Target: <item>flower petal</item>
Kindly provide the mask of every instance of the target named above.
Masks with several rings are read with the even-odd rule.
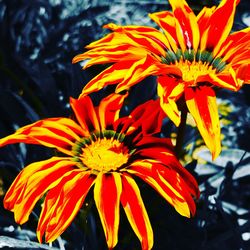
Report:
[[[118,93],[124,90],[128,89],[148,76],[153,75],[159,74],[160,72],[161,67],[160,63],[156,59],[151,56],[147,55],[146,57],[141,59],[137,61],[132,65],[131,66],[126,73],[122,82],[117,85],[116,89],[116,93]]]
[[[121,133],[130,134],[138,131],[139,128],[140,132],[141,130],[143,135],[147,135],[154,134],[160,132],[162,123],[162,121],[165,116],[160,107],[159,103],[159,99],[155,100],[151,100],[145,103],[138,106],[133,110],[129,116],[129,117],[120,118],[114,125],[115,130],[118,130],[118,126],[121,130]]]
[[[117,94],[112,94],[106,97],[107,98],[102,99],[98,108],[98,112],[100,123],[101,129],[104,130],[115,122],[119,117],[119,113],[124,101],[128,94],[123,95]]]
[[[216,74],[213,73],[201,76],[198,77],[196,81],[197,82],[202,82],[200,83],[208,82],[212,84],[221,88],[225,88],[230,90],[237,91],[241,86],[241,82],[236,78],[236,74],[234,70],[231,68],[230,68],[226,71],[224,71],[220,73]]]
[[[90,176],[90,174],[79,169],[73,170],[62,178],[58,185],[49,191],[47,195],[43,206],[38,225],[37,231],[37,235],[40,243],[42,241],[42,237],[45,232],[46,242],[51,242],[53,241],[62,234],[72,221],[81,207],[89,190],[93,184],[95,179]]]
[[[160,103],[161,107],[168,117],[173,121],[176,126],[179,126],[180,122],[180,116],[178,108],[176,103],[177,101],[182,95],[184,91],[185,87],[185,83],[181,82],[179,82],[176,78],[172,77],[165,76],[161,76],[159,77],[158,78],[158,85],[157,92],[158,90],[158,95],[160,98]]]
[[[153,53],[157,55],[165,55],[165,49],[167,48],[168,42],[165,36],[160,32],[157,29],[149,27],[143,26],[129,25],[131,26],[119,26],[115,24],[111,23],[111,24],[106,25],[103,27],[108,28],[116,32],[120,32],[124,33],[136,43],[138,48],[144,47],[145,50],[149,52]]]
[[[122,182],[123,188],[121,196],[121,202],[126,214],[132,228],[137,236],[141,242],[142,250],[148,250],[152,249],[153,245],[153,233],[149,219],[142,199],[140,193],[139,189],[135,181],[127,174],[122,174]]]
[[[87,96],[83,96],[78,99],[71,98],[70,100],[70,104],[79,123],[85,132],[87,136],[91,133],[89,132],[96,131],[94,130],[100,131],[100,127],[96,112],[92,102],[91,98]]]
[[[73,169],[76,163],[70,160],[70,158],[64,158],[54,157],[48,160],[37,162],[31,164],[22,170],[10,187],[5,196],[4,201],[4,205],[6,209],[13,211],[15,215],[15,219],[17,223],[21,224],[25,223],[28,219],[31,212],[36,203],[43,195],[48,190],[53,187],[57,185],[64,174]]]
[[[73,120],[66,118],[50,118],[48,119],[41,120],[29,125],[23,127],[19,129],[13,134],[6,137],[0,139],[0,146],[4,146],[10,144],[23,142],[23,143],[44,145],[44,146],[56,148],[60,151],[66,154],[71,155],[71,148],[75,140],[79,139],[79,136],[83,136],[83,131]]]
[[[215,159],[219,154],[221,150],[220,133],[220,125],[219,121],[218,108],[216,102],[216,97],[214,92],[211,87],[202,86],[198,88],[186,88],[185,93],[186,103],[189,110],[194,119],[202,137],[203,137],[205,143],[211,152],[212,154],[212,158]]]
[[[132,46],[129,44],[116,44],[114,45],[108,45],[95,48],[82,54],[78,55],[73,59],[73,63],[74,63],[85,60],[91,58],[84,66],[83,69],[85,69],[93,65],[98,64],[110,63],[117,62],[121,61],[121,57],[123,61],[139,60],[141,58],[146,56],[148,52],[145,48]]]
[[[195,211],[195,205],[193,200],[190,195],[185,189],[185,183],[177,172],[167,168],[160,163],[156,161],[144,160],[133,162],[127,170],[129,173],[137,175],[139,177],[151,186],[165,199],[172,205],[179,214],[186,217],[190,217],[190,212],[193,214]]]
[[[161,11],[163,12],[158,12],[150,14],[149,15],[149,16],[155,23],[161,27],[165,34],[168,41],[168,43],[166,43],[166,47],[169,47],[170,51],[171,49],[175,52],[177,51],[178,47],[178,41],[176,33],[176,22],[174,17],[173,14],[168,11]]]
[[[136,62],[134,61],[123,61],[116,63],[103,71],[95,77],[89,82],[86,85],[83,89],[83,90],[80,96],[84,96],[96,91],[100,90],[106,86],[119,83],[119,82],[123,81],[124,78],[129,69]]]
[[[136,145],[137,149],[135,154],[136,154],[139,159],[146,159],[155,160],[163,164],[164,165],[180,174],[180,175],[187,184],[187,190],[195,197],[199,197],[199,192],[197,183],[194,177],[182,166],[178,160],[175,155],[174,147],[173,146],[170,138],[159,138],[149,136],[142,138]]]
[[[238,68],[236,71],[237,78],[239,78],[245,83],[250,84],[250,64],[246,64],[248,65],[242,65],[239,67]]]
[[[211,16],[209,20],[209,25],[205,31],[204,32],[201,38],[201,44],[206,44],[206,49],[206,50],[210,50],[214,52],[213,53],[215,56],[219,51],[223,42],[225,41],[231,30],[233,24],[236,6],[238,0],[222,0],[220,4],[216,9]],[[201,48],[201,50],[205,49],[205,48]],[[220,20],[219,22],[217,21]]]
[[[196,17],[192,10],[188,5],[185,0],[169,0],[170,5],[171,4],[175,18],[176,22],[176,30],[177,38],[181,48],[183,52],[187,49],[192,49],[197,50],[199,44],[200,38],[199,28],[196,19]]]
[[[95,201],[99,214],[102,224],[106,238],[108,247],[112,249],[117,243],[118,239],[118,233],[119,221],[120,217],[119,210],[120,197],[122,189],[122,186],[120,174],[116,173],[117,172],[113,172],[109,174],[104,174],[100,173],[97,177],[94,189],[94,197]]]

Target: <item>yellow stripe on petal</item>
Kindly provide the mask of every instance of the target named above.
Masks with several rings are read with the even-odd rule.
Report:
[[[196,17],[192,10],[188,5],[185,0],[169,0],[170,5],[171,4],[175,18],[176,18],[176,32],[179,43],[182,50],[183,52],[187,49],[192,49],[197,50],[199,44],[200,38],[199,28],[196,19]]]
[[[238,0],[222,0],[220,4],[211,16],[209,21],[209,25],[207,29],[208,33],[207,34],[206,49],[208,50],[212,50],[214,55],[216,56],[220,49],[223,42],[225,41],[229,34],[231,30],[233,24],[236,6]]]
[[[163,12],[158,12],[150,14],[149,15],[150,18],[157,24],[161,27],[164,32],[169,44],[171,48],[174,52],[176,52],[178,48],[178,42],[176,34],[176,30],[175,25],[176,27],[176,22],[174,17],[173,14],[168,11],[161,11]]]
[[[86,133],[89,133],[95,130],[100,131],[100,127],[97,115],[94,108],[91,98],[87,96],[83,96],[78,99],[71,98],[70,100],[70,104],[79,123],[83,129],[84,131],[85,129]]]
[[[91,187],[94,183],[94,178],[90,176],[90,173],[79,170],[75,170],[63,178],[57,186],[50,190],[46,198],[45,203],[45,207],[44,211],[46,212],[46,206],[50,205],[51,206],[49,211],[50,215],[47,219],[47,221],[42,221],[42,222],[46,228],[45,234],[46,242],[52,242],[63,233],[75,217],[77,213],[80,209],[84,201],[87,194]],[[47,201],[51,204],[46,204]],[[53,202],[54,200],[54,204],[50,203]]]
[[[163,110],[169,118],[173,121],[176,126],[179,126],[180,122],[180,115],[176,102],[181,96],[183,93],[185,88],[185,84],[177,81],[176,78],[166,77],[163,76],[158,78],[158,86],[157,88],[158,92],[158,96],[160,97],[160,104]]]
[[[109,174],[105,174],[99,173],[97,177],[94,189],[94,198],[96,205],[102,224],[107,242],[108,248],[114,248],[118,241],[118,231],[120,215],[119,213],[120,205],[120,198],[122,190],[122,184],[120,174],[116,173],[117,172],[113,172]]]
[[[200,133],[203,138],[205,143],[211,152],[212,154],[212,158],[215,159],[220,153],[221,149],[220,126],[219,120],[218,109],[216,102],[216,97],[214,92],[211,87],[202,86],[198,88],[186,88],[185,93],[186,103],[188,108],[196,123],[198,129]]]
[[[151,186],[165,199],[174,207],[177,212],[186,217],[190,217],[190,209],[188,204],[186,200],[183,196],[179,188],[177,188],[176,184],[178,183],[177,179],[173,179],[171,180],[174,185],[175,182],[175,187],[171,185],[168,181],[168,179],[163,177],[158,173],[158,169],[157,165],[160,165],[158,161],[158,163],[154,161],[147,161],[146,163],[143,161],[138,161],[130,165],[130,167],[127,171],[132,174],[135,174],[146,182]],[[167,178],[172,178],[173,177],[169,177]]]
[[[122,91],[127,90],[134,85],[148,76],[153,75],[155,75],[161,73],[161,69],[159,65],[160,64],[156,59],[151,56],[148,55],[147,57],[141,59],[136,62],[128,69],[122,82],[117,85],[116,89],[116,93],[118,93]]]
[[[118,120],[119,116],[120,110],[123,104],[125,98],[127,97],[128,93],[124,95],[116,94],[112,94],[105,98],[101,100],[100,104],[98,108],[98,112],[100,123],[101,129],[104,130],[110,125],[113,125],[116,120]]]
[[[80,96],[84,96],[101,89],[106,86],[119,83],[119,82],[123,81],[124,78],[126,74],[129,69],[135,62],[133,61],[127,61],[125,62],[121,61],[111,66],[103,71],[95,77],[84,87],[82,92]]]
[[[153,231],[150,223],[149,218],[142,199],[140,193],[139,189],[135,181],[127,174],[123,174],[122,179],[123,188],[121,198],[121,202],[125,211],[127,217],[135,233],[141,242],[142,250],[148,250],[152,249],[153,245]]]
[[[12,185],[6,194],[4,202],[6,208],[11,209],[14,213],[16,222],[20,224],[24,223],[28,220],[29,216],[37,201],[51,188],[52,188],[58,184],[64,174],[73,169],[76,163],[70,160],[62,158],[59,162],[57,158],[51,158],[50,160],[34,163],[30,165],[21,172]],[[37,170],[29,172],[27,171],[33,168]]]

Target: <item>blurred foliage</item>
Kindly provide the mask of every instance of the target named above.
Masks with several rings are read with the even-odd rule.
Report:
[[[81,71],[81,65],[71,65],[72,57],[83,51],[85,45],[107,33],[102,27],[106,23],[155,25],[148,18],[147,13],[169,9],[168,1],[160,0],[139,0],[135,1],[93,0],[0,0],[0,137],[5,136],[13,132],[19,127],[46,117],[69,116],[69,96],[77,97],[86,83],[101,70],[103,66],[95,66],[85,71]],[[204,148],[198,132],[192,127],[193,123],[190,119],[185,139],[184,161],[187,169],[195,176],[200,185],[201,197],[197,202],[197,215],[191,219],[183,218],[153,190],[139,180],[143,198],[153,226],[155,238],[154,249],[189,250],[203,249],[222,250],[250,249],[250,154],[250,139],[249,130],[250,112],[249,105],[250,87],[246,86],[236,93],[222,91],[218,93],[223,136],[223,150],[221,156],[214,162],[210,160],[210,155]],[[31,162],[49,158],[53,152],[40,147],[20,144],[21,145],[11,145],[0,150],[0,194],[1,198],[0,213],[0,248],[31,249],[84,249],[89,250],[106,249],[106,243],[92,196],[88,196],[85,204],[72,224],[61,237],[52,244],[53,248],[48,248],[48,244],[38,245],[35,234],[41,203],[38,203],[28,223],[20,227],[14,221],[12,213],[2,208],[2,196],[21,169]],[[155,78],[149,78],[132,88],[123,111],[124,115],[139,104],[155,96]],[[118,245],[115,249],[140,249],[139,242],[122,213]],[[237,8],[234,30],[241,29],[249,25],[250,10],[249,0],[242,0]],[[204,6],[218,4],[219,0],[188,0],[196,13]],[[166,119],[161,136],[175,135],[176,130],[172,123]],[[109,87],[93,95],[97,101],[113,89]],[[146,82],[147,86],[151,86],[150,91],[144,87]]]

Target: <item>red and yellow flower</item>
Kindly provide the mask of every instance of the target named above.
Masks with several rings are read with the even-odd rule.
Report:
[[[114,31],[103,38],[90,44],[86,47],[90,50],[75,57],[72,62],[77,62],[87,59],[91,59],[83,66],[86,68],[94,64],[109,63],[114,63],[90,81],[83,90],[82,96],[112,84],[117,84],[116,93],[129,88],[149,75],[158,75],[158,94],[161,100],[160,105],[177,127],[180,123],[180,111],[177,102],[180,98],[185,100],[188,109],[195,120],[197,126],[207,146],[212,153],[213,158],[217,157],[221,151],[219,118],[216,102],[215,89],[222,88],[237,91],[244,83],[250,83],[250,27],[230,34],[233,23],[236,7],[239,0],[222,0],[218,7],[204,8],[196,16],[185,0],[169,0],[173,10],[172,12],[166,11],[155,13],[149,15],[163,31],[163,33],[154,28],[141,26],[120,26],[113,24],[109,24],[104,27]]]
[[[195,205],[193,197],[199,197],[199,191],[195,179],[184,169],[176,158],[170,140],[165,138],[158,138],[153,135],[161,130],[161,123],[164,116],[157,101],[152,100],[139,106],[126,117],[119,118],[120,109],[126,95],[114,94],[103,99],[98,107],[94,107],[90,98],[86,96],[76,99],[71,99],[71,106],[74,112],[74,119],[66,118],[51,118],[42,120],[18,129],[15,133],[0,140],[0,146],[15,143],[37,144],[56,149],[64,155],[33,163],[23,169],[17,177],[5,195],[4,202],[5,208],[14,212],[16,222],[20,224],[25,223],[38,200],[45,196],[37,228],[37,235],[39,242],[42,242],[44,234],[46,242],[51,242],[64,232],[74,218],[84,202],[86,196],[93,185],[94,199],[106,237],[108,248],[112,249],[117,244],[118,238],[119,216],[120,202],[135,233],[141,242],[142,249],[151,249],[153,245],[153,234],[149,219],[137,185],[132,176],[137,176],[146,182],[162,195],[181,215],[189,217],[195,213]]]

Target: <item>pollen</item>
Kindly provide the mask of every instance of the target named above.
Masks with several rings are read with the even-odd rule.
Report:
[[[104,138],[102,139],[98,139],[97,141],[93,141],[90,145],[82,149],[82,153],[80,156],[80,158],[84,165],[93,170],[95,170],[99,172],[106,172],[114,170],[116,170],[128,161],[129,157],[128,151],[126,147],[120,142],[117,140]]]
[[[179,49],[176,53],[170,50],[166,51],[166,56],[161,58],[162,62],[168,65],[176,65],[182,72],[182,77],[185,82],[193,82],[195,85],[196,79],[200,76],[205,75],[211,73],[215,74],[221,72],[226,68],[227,62],[224,61],[223,58],[218,57],[214,57],[212,52],[206,51],[202,51],[187,50],[183,52]]]
[[[179,69],[180,69],[182,73],[182,77],[183,81],[188,82],[195,84],[198,77],[204,75],[211,73],[215,73],[215,69],[212,68],[212,66],[208,66],[208,65],[201,62],[191,62],[193,63],[187,62],[178,62],[177,65]]]
[[[129,149],[125,146],[123,142],[124,136],[118,134],[113,131],[105,131],[105,133],[92,135],[92,138],[84,138],[74,146],[73,151],[75,159],[79,164],[79,167],[89,169],[93,171],[93,173],[100,172],[104,172],[115,171],[128,162],[130,155]]]

